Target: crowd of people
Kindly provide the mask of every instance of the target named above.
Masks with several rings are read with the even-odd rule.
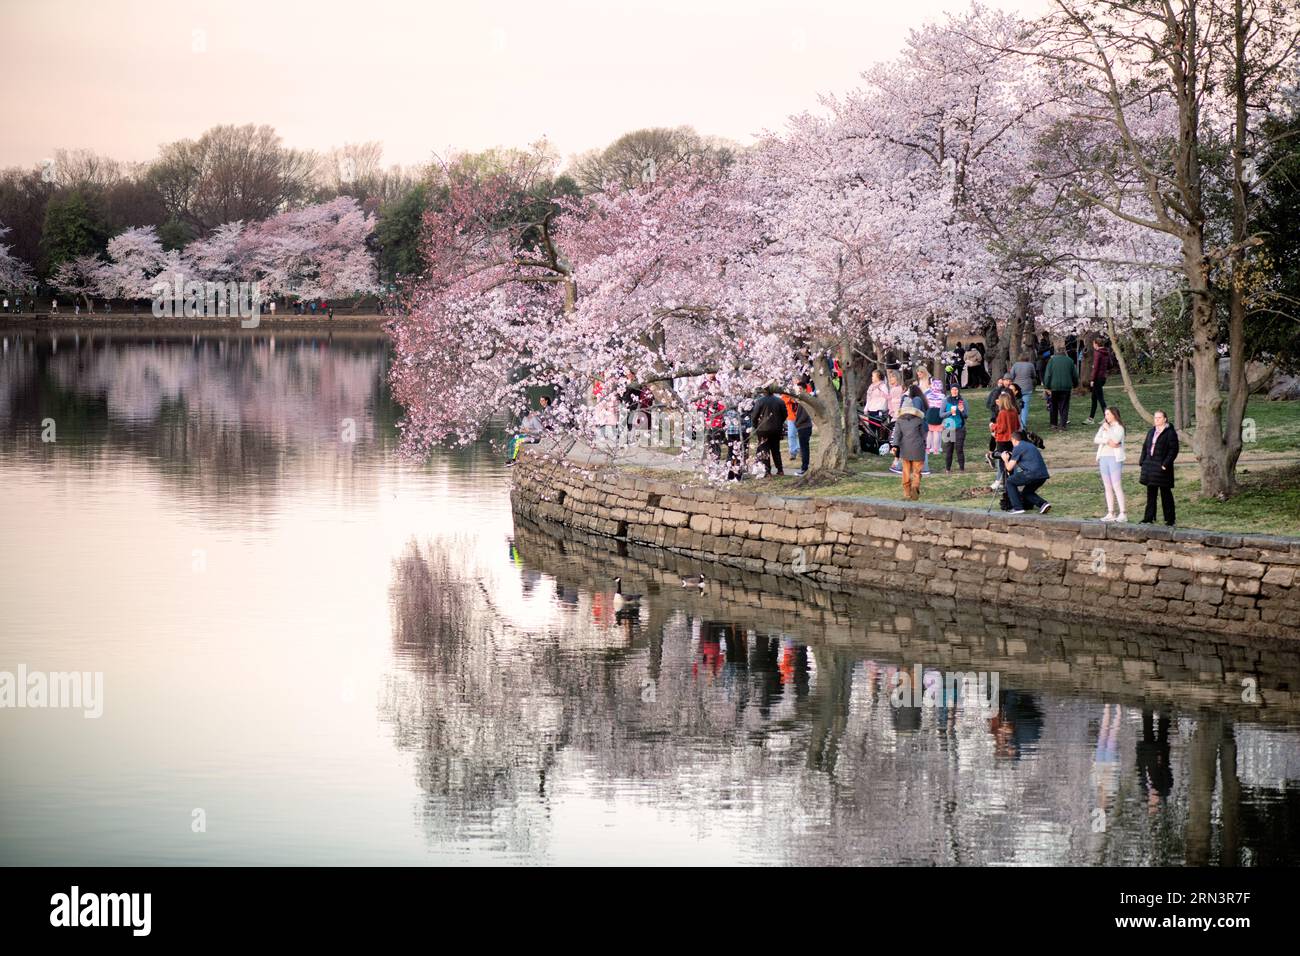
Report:
[[[1041,388],[1053,431],[1069,430],[1071,397],[1079,386],[1086,352],[1076,336],[1067,336],[1063,345],[1054,345],[1046,334],[990,383],[982,345],[957,346],[938,361],[907,368],[899,363],[874,369],[861,397],[860,438],[862,451],[892,456],[891,472],[901,477],[904,500],[920,500],[922,478],[931,474],[931,455],[949,473],[966,471],[968,434],[972,426],[983,434],[983,424],[969,422],[978,405],[967,398],[968,391],[988,387],[982,401],[988,416],[984,462],[994,473],[990,488],[1008,513],[1049,512],[1053,506],[1039,493],[1052,476],[1043,453],[1047,443],[1028,427],[1034,392]],[[783,388],[770,386],[746,397],[726,394],[715,373],[708,373],[694,385],[692,404],[709,460],[728,478],[785,476],[785,460],[799,463],[796,476],[809,471],[813,421],[798,393],[815,391],[807,374]],[[1105,383],[1115,361],[1108,342],[1100,336],[1091,343],[1090,394],[1092,405],[1085,424],[1098,426],[1093,439],[1097,469],[1106,503],[1105,522],[1127,522],[1127,503],[1122,483],[1127,433],[1119,410],[1106,402]],[[1158,509],[1166,525],[1175,524],[1174,467],[1180,440],[1163,411],[1157,411],[1138,458],[1139,480],[1148,492],[1142,523],[1154,523]],[[622,389],[598,382],[591,393],[597,439],[609,442],[638,428],[649,428],[653,394],[629,381]],[[513,461],[521,445],[540,440],[553,399],[543,395],[538,408],[523,417],[508,455]],[[843,388],[838,366],[833,366],[835,387]]]
[[[799,461],[798,477],[809,471],[813,422],[806,406],[790,392],[814,393],[814,385],[807,374],[784,389],[767,386],[751,397],[728,399],[714,373],[705,376],[697,390],[694,406],[702,421],[709,456],[714,463],[724,468],[727,479],[738,480],[750,471],[751,463],[749,452],[751,437],[756,442],[753,466],[765,477],[785,475],[780,441],[785,437],[789,461]]]
[[[924,363],[908,373],[903,367],[873,371],[863,398],[863,450],[893,455],[891,471],[901,477],[904,500],[920,500],[922,477],[931,474],[930,457],[942,455],[945,473],[966,471],[966,449],[971,409],[963,392],[980,380],[980,351],[958,344],[945,366],[942,381]],[[1080,384],[1085,353],[1076,337],[1070,336],[1058,347],[1045,334],[1037,341],[1036,352],[1026,351],[992,383],[983,400],[988,416],[988,447],[983,460],[996,472],[989,489],[1001,493],[1001,508],[1015,515],[1033,509],[1046,514],[1053,506],[1038,493],[1051,476],[1043,452],[1047,443],[1028,428],[1033,394],[1041,387],[1052,431],[1069,430],[1071,395]],[[1097,466],[1107,506],[1103,522],[1126,522],[1128,518],[1122,479],[1125,456],[1125,430],[1120,411],[1106,402],[1105,383],[1116,362],[1108,341],[1101,336],[1092,342],[1090,375],[1092,407],[1085,424],[1098,426],[1094,439]],[[1166,525],[1175,524],[1174,463],[1178,453],[1178,436],[1161,410],[1156,412],[1139,457],[1140,482],[1148,492],[1142,523],[1154,523],[1158,508]]]

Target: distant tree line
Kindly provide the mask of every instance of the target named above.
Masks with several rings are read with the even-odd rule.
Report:
[[[365,213],[376,217],[377,225],[368,242],[382,284],[389,289],[420,273],[424,214],[445,202],[454,181],[491,174],[511,163],[516,150],[500,149],[439,159],[415,167],[385,166],[379,142],[348,144],[321,154],[287,147],[271,126],[217,125],[197,137],[164,144],[153,161],[125,163],[87,149],[61,149],[40,164],[0,169],[0,236],[11,267],[0,281],[47,284],[60,268],[85,257],[106,255],[110,240],[134,228],[150,227],[166,251],[180,251],[228,223],[263,221],[283,213],[343,197],[353,197]],[[721,168],[730,163],[734,149],[686,127],[632,131],[609,146],[574,158],[567,173],[538,180],[534,196],[517,196],[520,210],[535,202],[648,182],[664,172]]]

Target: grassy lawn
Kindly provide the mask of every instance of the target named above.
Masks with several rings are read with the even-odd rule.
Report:
[[[1254,420],[1255,440],[1247,444],[1237,471],[1242,491],[1228,503],[1201,499],[1190,435],[1182,435],[1176,491],[1179,526],[1216,530],[1300,535],[1300,402],[1267,402],[1259,395],[1251,400],[1246,417]],[[1071,405],[1071,427],[1065,434],[1050,430],[1047,409],[1040,391],[1031,403],[1029,427],[1045,439],[1044,456],[1054,476],[1040,492],[1053,506],[1053,515],[1081,518],[1099,518],[1106,510],[1102,485],[1095,469],[1094,426],[1082,424],[1091,404],[1086,397],[1074,395]],[[983,399],[986,390],[969,396],[974,400],[967,441],[967,471],[945,475],[940,460],[931,459],[932,474],[922,479],[922,502],[978,509],[997,508],[996,497],[988,486],[994,474],[982,461],[987,445]],[[886,473],[890,459],[866,456],[852,460],[848,474],[839,481],[809,488],[793,477],[762,482],[764,492],[857,497],[902,501],[901,480]],[[1106,390],[1108,402],[1118,407],[1129,431],[1129,453],[1124,478],[1130,521],[1139,521],[1145,505],[1145,488],[1138,483],[1137,446],[1148,427],[1135,412],[1117,378]],[[1172,407],[1172,382],[1166,375],[1136,384],[1139,399],[1151,410]]]
[[[1189,434],[1182,434],[1175,492],[1179,526],[1212,530],[1300,535],[1300,402],[1269,402],[1256,395],[1247,408],[1246,419],[1254,421],[1254,441],[1247,442],[1238,469],[1241,492],[1229,502],[1200,499],[1196,465]],[[1105,498],[1095,462],[1094,426],[1083,424],[1091,405],[1087,396],[1074,395],[1071,405],[1071,428],[1065,433],[1051,431],[1042,392],[1036,393],[1031,405],[1029,427],[1045,438],[1044,456],[1053,475],[1041,492],[1053,505],[1052,515],[1093,519],[1105,514]],[[942,473],[942,459],[931,459],[932,475],[922,478],[922,502],[977,509],[997,508],[996,496],[988,487],[994,473],[982,461],[987,445],[984,399],[987,389],[967,394],[973,407],[967,438],[967,472]],[[787,472],[787,477],[744,482],[743,490],[777,494],[860,497],[881,500],[902,500],[901,479],[887,473],[891,459],[870,455],[852,458],[847,473],[835,482],[811,485]],[[1107,401],[1118,408],[1129,431],[1129,452],[1124,475],[1129,521],[1139,521],[1145,506],[1146,491],[1138,482],[1139,444],[1149,426],[1136,414],[1118,377],[1106,388]],[[1167,375],[1137,381],[1138,396],[1149,411],[1172,408],[1172,381]],[[674,469],[672,479],[689,483],[704,479]],[[630,471],[654,474],[657,470],[640,467],[626,464]]]
[[[1300,466],[1253,471],[1247,470],[1241,476],[1242,491],[1229,502],[1199,499],[1195,470],[1180,471],[1175,491],[1179,526],[1215,530],[1300,535]],[[889,465],[883,458],[854,469],[856,473],[835,484],[803,490],[795,479],[787,478],[761,482],[762,490],[769,493],[808,494],[819,496],[850,496],[884,500],[902,500],[901,480],[895,475],[882,474]],[[921,501],[927,503],[997,511],[997,496],[988,487],[994,473],[981,462],[968,464],[968,472],[946,475],[941,471],[922,478]],[[1090,471],[1054,475],[1039,493],[1053,504],[1052,515],[1088,519],[1102,516],[1106,509],[1100,477]],[[1135,522],[1141,519],[1146,499],[1145,488],[1138,484],[1136,467],[1126,468],[1124,486],[1128,501],[1128,520]]]
[[[1088,396],[1074,395],[1071,401],[1071,427],[1065,434],[1050,430],[1048,411],[1041,390],[1035,394],[1030,407],[1029,428],[1044,437],[1049,467],[1091,466],[1095,461],[1095,446],[1091,443],[1097,427],[1083,424],[1092,404]],[[1261,396],[1253,396],[1246,410],[1248,439],[1250,421],[1254,421],[1254,440],[1245,443],[1243,461],[1248,465],[1251,458],[1260,455],[1290,455],[1300,462],[1300,402],[1268,402]],[[1109,381],[1105,390],[1107,402],[1117,408],[1126,426],[1130,446],[1135,446],[1150,426],[1138,417],[1117,375]],[[1173,391],[1171,377],[1163,375],[1135,381],[1135,390],[1148,411],[1163,409],[1172,417]],[[988,390],[979,390],[969,396],[975,406],[968,432],[968,447],[986,428],[983,401]],[[1190,435],[1181,435],[1180,463],[1195,462]]]

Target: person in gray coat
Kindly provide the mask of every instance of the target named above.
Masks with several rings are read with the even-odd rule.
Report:
[[[925,445],[928,430],[923,413],[910,403],[904,403],[900,408],[898,418],[895,423],[890,442],[893,454],[902,463],[902,485],[905,500],[919,500],[921,478],[926,452]]]

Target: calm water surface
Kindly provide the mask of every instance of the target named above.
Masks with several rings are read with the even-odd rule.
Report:
[[[6,334],[0,356],[0,670],[103,671],[104,715],[94,720],[72,710],[0,709],[0,863],[612,863],[1296,863],[1300,850],[1300,663],[1276,644],[1197,640],[1187,635],[1137,634],[1025,613],[899,605],[729,577],[700,594],[677,587],[674,559],[513,523],[501,456],[484,445],[417,465],[398,459],[385,344],[372,337]],[[995,708],[891,705],[896,669],[979,669],[1000,678]],[[644,599],[637,610],[615,608],[609,580],[619,572]],[[1261,689],[1256,702],[1240,701],[1243,676]]]

